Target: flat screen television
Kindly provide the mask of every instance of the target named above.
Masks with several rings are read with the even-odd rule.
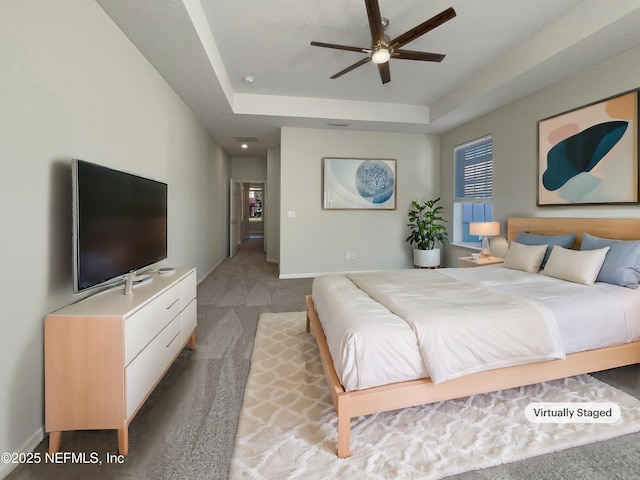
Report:
[[[130,272],[142,270],[167,258],[167,184],[74,158],[72,165],[73,211],[73,287],[75,293],[115,282]]]

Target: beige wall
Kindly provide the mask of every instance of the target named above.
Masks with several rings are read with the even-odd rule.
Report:
[[[439,137],[417,134],[404,134],[342,131],[295,128],[283,128],[281,143],[280,272],[282,277],[304,277],[330,272],[388,269],[410,267],[412,263],[412,250],[405,240],[408,234],[406,225],[408,206],[412,200],[424,200],[438,195],[439,171]],[[322,157],[332,157],[393,158],[397,160],[397,209],[392,211],[360,210],[322,210]],[[356,259],[347,261],[345,252],[356,253]],[[295,218],[289,218],[289,212],[295,212]]]
[[[234,180],[240,181],[263,182],[267,179],[267,160],[264,158],[239,158],[234,157],[231,161],[231,175]]]
[[[605,216],[618,217],[640,217],[640,206],[610,206],[540,207],[536,207],[537,183],[537,121],[632,89],[640,87],[640,46],[583,71],[519,101],[515,102],[441,136],[441,191],[449,213],[453,203],[453,151],[455,146],[487,134],[493,134],[494,164],[494,219],[503,223],[501,229],[505,232],[507,216],[560,216],[593,217]],[[446,254],[447,266],[455,266],[457,257],[470,254],[468,250],[456,247],[448,247]]]
[[[280,210],[281,174],[280,163],[281,149],[279,145],[274,147],[270,147],[267,152],[267,177],[265,197],[267,211],[265,218],[265,240],[266,258],[268,262],[280,263]]]
[[[70,160],[75,157],[164,181],[169,184],[169,264],[197,266],[200,279],[225,257],[230,161],[205,131],[195,117],[94,1],[74,0],[51,2],[32,0],[4,0],[0,17],[0,86],[2,99],[0,111],[0,201],[2,269],[0,276],[0,330],[0,452],[30,451],[43,436],[43,316],[80,298],[72,294],[71,273],[71,193]],[[4,477],[13,465],[0,463],[0,478]]]

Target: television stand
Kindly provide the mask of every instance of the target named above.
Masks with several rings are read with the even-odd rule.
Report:
[[[195,330],[197,322],[196,293],[196,271],[192,268],[177,268],[174,276],[152,274],[153,279],[135,289],[131,295],[123,295],[120,289],[87,298],[46,316],[45,323],[45,430],[50,433],[49,452],[54,453],[59,450],[63,431],[114,429],[118,431],[118,450],[121,455],[128,455],[128,425],[184,347],[195,348]]]

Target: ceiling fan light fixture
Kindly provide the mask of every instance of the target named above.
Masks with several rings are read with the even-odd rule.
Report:
[[[378,64],[382,64],[389,61],[391,55],[389,49],[385,47],[378,46],[372,51],[371,59],[374,63]]]
[[[371,48],[366,48],[312,41],[310,45],[315,46],[360,53],[364,53],[368,56],[329,77],[331,79],[336,79],[370,62],[375,63],[383,85],[391,81],[389,61],[392,56],[396,59],[405,60],[431,62],[441,62],[446,55],[408,50],[403,50],[404,46],[455,17],[456,13],[454,9],[450,7],[391,40],[385,31],[389,24],[388,18],[380,16],[379,0],[365,0],[365,4],[371,37]]]

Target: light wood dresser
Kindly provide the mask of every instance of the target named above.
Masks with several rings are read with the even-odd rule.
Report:
[[[151,273],[152,281],[133,289],[132,295],[124,295],[122,289],[104,292],[80,301],[45,317],[45,415],[46,431],[50,433],[49,450],[52,454],[60,449],[62,431],[79,430],[112,429],[118,430],[118,448],[121,455],[128,455],[128,425],[158,383],[187,343],[194,350],[197,319],[196,296],[196,273],[194,268],[176,268],[173,274]]]

